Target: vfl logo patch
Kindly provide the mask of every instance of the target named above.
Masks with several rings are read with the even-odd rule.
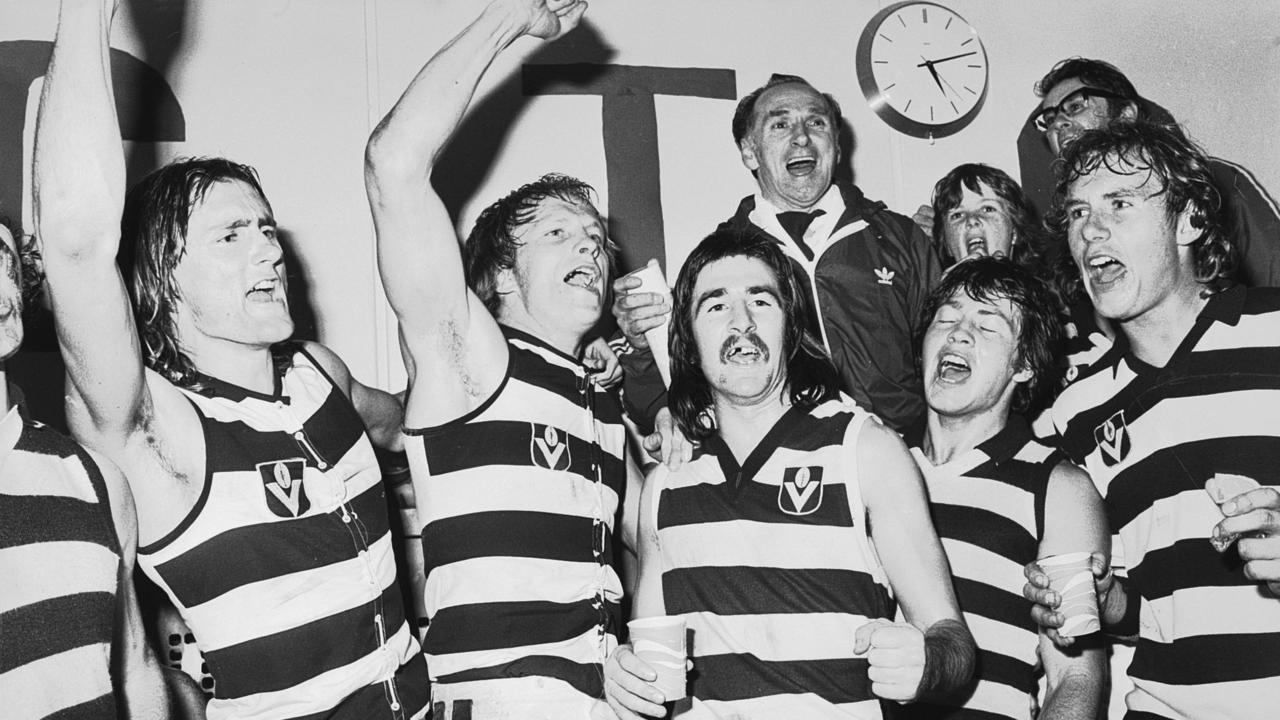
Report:
[[[1113,466],[1123,461],[1127,456],[1131,447],[1130,437],[1122,410],[1113,415],[1105,422],[1095,428],[1094,435],[1095,441],[1100,450],[1105,465]]]
[[[817,510],[821,504],[823,495],[823,469],[820,465],[795,468],[785,468],[783,481],[779,488],[778,499],[778,507],[785,513],[793,515],[807,515]]]
[[[531,423],[531,440],[530,447],[531,459],[534,465],[552,470],[566,471],[571,465],[571,456],[567,435],[548,425]]]
[[[260,463],[255,466],[259,473],[263,482],[267,507],[276,515],[282,517],[299,517],[311,507],[304,488],[303,475],[306,464],[304,458],[291,458]]]

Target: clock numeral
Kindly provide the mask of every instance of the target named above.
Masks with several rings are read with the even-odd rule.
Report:
[[[971,38],[970,38],[961,43],[962,47],[970,43],[975,39]]]
[[[949,100],[952,111],[958,114],[959,112],[954,102]]]
[[[897,15],[896,17],[905,29],[907,26],[905,22],[905,21],[901,15]]]
[[[909,109],[913,101],[914,100],[908,100],[907,104],[906,105],[903,110],[904,114],[905,113],[910,110]]]
[[[928,12],[927,7],[921,7],[923,21],[926,25],[928,22]]]
[[[972,89],[967,86],[962,85],[962,87],[972,95],[976,95],[978,93]]]
[[[886,41],[892,43],[893,41],[892,39],[882,33],[881,33],[877,35],[882,38]]]
[[[949,29],[950,25],[951,25],[955,18],[951,17],[950,19],[949,17],[947,22],[944,26],[944,30],[945,30]]]

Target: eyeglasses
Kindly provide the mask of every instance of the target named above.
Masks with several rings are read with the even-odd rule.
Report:
[[[1033,121],[1037,129],[1042,132],[1046,132],[1056,121],[1060,114],[1064,114],[1069,117],[1075,117],[1089,107],[1089,99],[1096,97],[1115,99],[1124,99],[1121,95],[1104,90],[1088,87],[1082,87],[1067,95],[1062,101],[1055,105],[1041,109],[1036,115]]]

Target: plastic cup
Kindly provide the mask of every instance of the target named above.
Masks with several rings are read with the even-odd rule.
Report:
[[[652,683],[665,697],[668,702],[686,697],[686,679],[685,620],[683,616],[657,616],[633,620],[628,623],[633,652],[657,671],[657,679]]]
[[[667,322],[644,333],[665,386],[670,386],[670,362],[668,344],[668,330],[670,319],[669,314]],[[650,292],[664,295],[669,307],[671,303],[671,292],[661,268],[656,259],[651,258],[646,265],[628,274],[627,277],[638,277],[642,284],[629,292]]]
[[[1065,637],[1078,637],[1099,631],[1100,625],[1094,579],[1091,564],[1091,554],[1087,552],[1074,552],[1047,557],[1037,561],[1049,578],[1050,589],[1060,595],[1061,601],[1058,611],[1064,616],[1064,623],[1058,630],[1059,635]]]

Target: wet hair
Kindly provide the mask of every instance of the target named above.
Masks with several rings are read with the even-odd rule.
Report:
[[[1047,235],[1039,219],[1039,215],[1021,186],[1002,170],[980,163],[967,163],[955,167],[936,183],[933,191],[932,204],[935,219],[932,233],[935,246],[945,265],[952,265],[960,259],[953,257],[945,241],[946,217],[960,203],[965,189],[979,194],[983,185],[991,189],[1007,205],[1014,235],[1010,256],[1014,261],[1030,266],[1035,265],[1049,242]]]
[[[44,274],[41,252],[34,236],[25,234],[6,216],[0,214],[0,226],[4,227],[14,239],[21,284],[21,297],[24,318],[28,320],[34,317],[36,308],[43,292]]]
[[[176,304],[181,295],[173,272],[184,256],[191,210],[200,203],[213,184],[223,182],[240,182],[252,188],[270,208],[256,172],[252,167],[221,158],[200,157],[179,159],[148,174],[127,193],[121,223],[122,240],[119,260],[133,299],[134,312],[146,365],[170,381],[181,386],[190,386],[197,380],[197,373],[193,361],[180,349],[175,316]]]
[[[599,213],[594,204],[595,191],[589,184],[569,176],[551,173],[544,176],[515,190],[486,208],[480,214],[463,246],[463,261],[468,284],[489,311],[496,316],[502,299],[497,292],[498,277],[501,271],[514,268],[518,248],[522,243],[515,237],[518,229],[533,221],[540,204],[549,197]],[[610,274],[616,265],[618,250],[612,240],[607,240],[604,249],[608,256]],[[605,287],[609,287],[610,278],[606,278]]]
[[[1085,132],[1067,147],[1065,154],[1055,165],[1057,180],[1051,209],[1045,218],[1050,227],[1065,237],[1069,223],[1064,202],[1072,184],[1104,168],[1119,174],[1147,173],[1161,186],[1154,194],[1163,196],[1169,223],[1175,223],[1182,212],[1191,210],[1190,225],[1201,233],[1191,245],[1196,280],[1202,284],[1206,293],[1214,293],[1231,285],[1236,265],[1236,249],[1224,225],[1221,196],[1216,186],[1205,154],[1181,132],[1162,125],[1137,122],[1115,124],[1108,128]],[[1079,271],[1072,263],[1062,284],[1068,300],[1078,299],[1083,292]]]
[[[1108,116],[1111,121],[1119,118],[1128,101],[1134,103],[1138,110],[1140,118],[1146,118],[1147,104],[1139,94],[1130,80],[1115,66],[1104,61],[1079,57],[1072,57],[1059,62],[1043,77],[1034,86],[1034,91],[1037,96],[1042,98],[1049,94],[1056,85],[1074,78],[1089,87],[1109,92],[1117,96],[1117,102],[1108,102]]]
[[[923,306],[916,338],[916,354],[923,365],[923,338],[938,311],[953,298],[962,293],[979,302],[990,303],[1008,299],[1017,311],[1017,350],[1015,360],[1019,368],[1031,369],[1032,379],[1016,385],[1012,399],[1012,410],[1029,415],[1042,409],[1050,394],[1059,384],[1061,369],[1059,361],[1062,337],[1058,302],[1047,284],[1039,279],[1028,269],[1010,259],[990,257],[978,257],[959,263],[946,272],[939,283],[928,295]]]
[[[714,431],[711,413],[713,406],[712,386],[703,371],[693,327],[697,298],[693,295],[697,280],[703,270],[714,262],[731,257],[753,258],[762,261],[776,277],[784,320],[783,353],[787,375],[785,391],[794,405],[813,406],[839,395],[840,380],[837,371],[820,343],[806,327],[810,312],[807,293],[803,289],[790,261],[772,238],[757,230],[740,231],[724,229],[715,232],[703,239],[688,257],[680,271],[673,290],[673,307],[669,344],[672,368],[668,402],[674,418],[687,437],[700,440],[709,437]]]
[[[756,106],[761,95],[766,91],[779,85],[792,84],[804,85],[820,95],[826,102],[833,129],[840,126],[842,119],[841,108],[833,96],[819,91],[806,80],[799,76],[774,73],[765,84],[749,93],[739,100],[732,119],[732,131],[735,145],[740,146],[753,125]]]

